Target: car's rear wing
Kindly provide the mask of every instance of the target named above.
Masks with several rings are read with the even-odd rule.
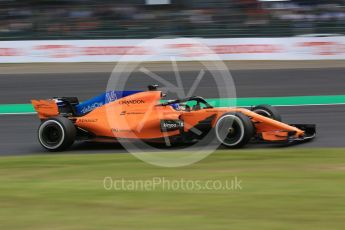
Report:
[[[31,102],[35,110],[38,114],[39,118],[42,120],[59,115],[59,111],[58,106],[55,100],[53,99],[50,99],[46,100],[31,100]]]

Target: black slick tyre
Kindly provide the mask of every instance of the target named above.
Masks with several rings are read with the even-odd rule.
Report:
[[[74,142],[76,137],[76,129],[73,123],[68,119],[64,117],[56,117],[43,121],[39,127],[38,132],[38,139],[41,145],[46,149],[53,152],[56,151],[61,151],[65,150],[71,146]]]
[[[258,114],[281,122],[282,120],[282,118],[280,114],[277,110],[277,109],[269,105],[258,105],[253,108],[252,111]]]
[[[225,146],[229,148],[238,148],[242,147],[248,143],[255,133],[255,128],[250,118],[245,115],[241,113],[226,113],[220,117],[216,123],[215,128],[215,134],[218,142]]]

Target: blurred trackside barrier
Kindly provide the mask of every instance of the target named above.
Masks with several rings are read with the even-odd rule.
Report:
[[[336,36],[334,37],[298,37],[276,38],[246,38],[188,39],[181,38],[167,39],[158,39],[153,42],[147,42],[143,39],[93,40],[64,40],[30,41],[0,41],[0,63],[34,63],[57,62],[114,62],[123,61],[124,56],[127,61],[169,61],[172,55],[178,61],[209,60],[215,57],[209,53],[216,53],[219,58],[223,60],[345,60],[345,36]],[[201,48],[200,43],[206,45],[210,51]]]

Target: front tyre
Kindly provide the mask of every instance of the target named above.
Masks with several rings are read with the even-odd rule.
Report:
[[[252,137],[253,137],[255,133],[255,129],[253,124],[250,118],[245,115],[241,113],[228,113],[220,117],[217,122],[215,128],[215,132],[217,140],[223,145],[230,148],[238,148],[242,147],[249,142]]]
[[[64,117],[55,117],[47,120],[43,121],[39,127],[38,132],[38,139],[41,145],[45,148],[50,151],[61,151],[66,149],[71,146],[74,142],[76,137],[76,129],[73,123],[68,119]]]
[[[252,110],[252,111],[258,114],[281,122],[282,120],[281,116],[277,109],[269,105],[267,105],[263,104],[265,105],[261,105],[255,106]]]

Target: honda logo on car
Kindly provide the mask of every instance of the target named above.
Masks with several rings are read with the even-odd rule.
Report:
[[[129,105],[134,104],[141,104],[145,103],[145,101],[141,99],[134,99],[130,100],[122,100],[118,102],[121,104]]]

